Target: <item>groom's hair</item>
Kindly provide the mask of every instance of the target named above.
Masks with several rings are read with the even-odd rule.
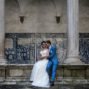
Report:
[[[44,43],[46,43],[46,41],[42,41],[41,44],[42,45]]]
[[[51,45],[51,41],[49,40],[48,40],[45,42]]]

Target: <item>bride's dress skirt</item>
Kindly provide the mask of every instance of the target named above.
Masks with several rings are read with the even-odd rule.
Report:
[[[30,81],[34,81],[32,83],[33,86],[44,87],[49,87],[50,86],[48,72],[47,74],[46,67],[48,63],[48,60],[46,59],[43,60],[41,60],[34,64],[31,75],[30,80]]]

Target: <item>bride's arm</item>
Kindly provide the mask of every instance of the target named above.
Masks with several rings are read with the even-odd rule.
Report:
[[[40,58],[41,60],[47,58],[49,56],[47,55],[45,56],[40,56]]]
[[[49,50],[47,48],[47,55],[45,56],[40,56],[40,58],[41,60],[45,58],[48,58],[49,54]]]
[[[40,56],[40,58],[41,60],[45,58],[47,58],[47,56]]]

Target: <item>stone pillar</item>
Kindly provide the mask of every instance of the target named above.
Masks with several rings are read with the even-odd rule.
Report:
[[[5,63],[6,63],[6,61],[4,55],[4,46],[5,32],[5,17],[4,13],[5,9],[4,11],[5,7],[5,0],[0,0],[0,64]]]
[[[68,41],[67,50],[67,59],[65,61],[66,64],[82,64],[82,63],[79,58],[79,30],[78,26],[79,16],[79,0],[67,0],[67,36],[68,38],[67,43]]]

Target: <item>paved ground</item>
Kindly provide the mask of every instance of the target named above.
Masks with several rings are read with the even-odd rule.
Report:
[[[54,87],[46,88],[42,88],[30,86],[26,86],[25,84],[25,86],[21,85],[0,85],[0,89],[89,89],[89,85],[55,85]]]

